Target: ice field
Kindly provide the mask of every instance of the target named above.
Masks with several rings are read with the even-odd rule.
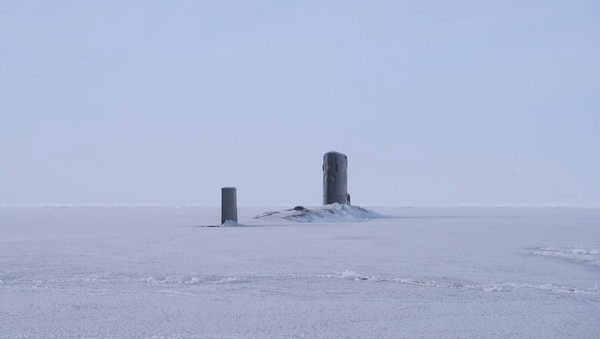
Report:
[[[251,219],[267,211],[283,210],[294,206],[240,206],[240,227],[200,227],[220,222],[219,206],[61,206],[0,206],[0,338],[600,338],[600,208],[403,207],[366,206],[371,212],[345,210],[306,220],[289,220],[277,214]]]

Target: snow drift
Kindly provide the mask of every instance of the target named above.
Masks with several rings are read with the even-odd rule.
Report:
[[[364,221],[376,218],[381,218],[383,215],[358,206],[346,205],[341,205],[336,203],[328,205],[316,207],[309,209],[302,206],[297,206],[292,209],[281,211],[266,212],[253,218],[253,220],[278,221],[285,220],[303,223],[324,222],[330,223],[341,222],[355,222]]]

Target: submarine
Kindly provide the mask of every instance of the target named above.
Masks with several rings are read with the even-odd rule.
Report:
[[[297,206],[291,209],[280,211],[267,212],[254,217],[253,220],[260,219],[282,219],[299,222],[308,222],[347,218],[364,219],[379,216],[375,213],[358,206],[351,206],[351,198],[348,192],[348,157],[343,153],[335,151],[330,151],[323,155],[322,171],[323,189],[323,207],[319,208],[309,209],[302,206]],[[222,187],[222,213],[221,224],[232,223],[237,224],[237,200],[235,187]]]

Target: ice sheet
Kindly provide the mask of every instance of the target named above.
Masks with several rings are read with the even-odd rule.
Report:
[[[233,338],[478,338],[501,337],[536,338],[600,338],[600,210],[592,208],[407,207],[365,206],[370,210],[391,218],[361,218],[360,223],[349,220],[323,220],[299,223],[273,218],[258,222],[252,218],[267,211],[284,210],[295,206],[241,206],[239,222],[246,227],[207,228],[220,220],[220,210],[217,206],[177,205],[55,206],[4,206],[0,208],[0,338],[158,338],[162,337]]]

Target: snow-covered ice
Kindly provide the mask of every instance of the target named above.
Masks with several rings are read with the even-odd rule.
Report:
[[[307,208],[302,206],[296,206],[290,209],[265,212],[253,218],[248,224],[260,224],[266,221],[270,221],[278,223],[288,221],[305,223],[332,222],[348,222],[365,221],[371,219],[385,217],[378,213],[358,206],[342,205],[335,203],[330,205]]]
[[[36,206],[0,206],[0,338],[404,338],[600,338],[600,208],[415,207],[371,206],[365,215],[349,209],[309,220],[288,218],[290,211],[254,217],[269,211],[283,211],[294,206],[240,206],[238,227],[203,227],[220,221],[220,210],[217,206],[40,205]]]

